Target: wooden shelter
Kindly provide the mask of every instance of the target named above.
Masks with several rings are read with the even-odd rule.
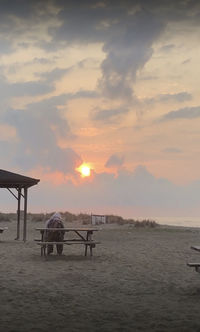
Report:
[[[41,180],[28,177],[14,173],[8,171],[2,170],[0,170],[0,188],[5,188],[16,198],[18,202],[17,209],[17,235],[16,239],[17,241],[20,237],[20,222],[21,202],[21,198],[25,199],[24,200],[23,219],[23,240],[26,241],[27,227],[27,208],[28,188],[30,187],[37,184]],[[13,192],[13,190],[16,190],[16,193]]]

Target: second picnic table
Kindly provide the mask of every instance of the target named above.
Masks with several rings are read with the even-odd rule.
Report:
[[[46,256],[46,249],[48,244],[64,244],[68,245],[77,244],[83,244],[85,247],[85,256],[87,256],[87,252],[88,246],[90,249],[90,256],[92,256],[92,250],[96,245],[100,243],[101,242],[94,241],[92,237],[93,237],[93,232],[95,232],[99,230],[98,228],[90,227],[74,227],[72,228],[36,228],[37,231],[40,231],[41,235],[41,239],[35,239],[37,242],[41,247],[41,256]],[[65,233],[70,232],[74,233],[77,236],[74,238],[68,239],[64,239],[62,242],[58,242],[52,241],[54,242],[49,242],[45,240],[45,233],[49,231],[64,231]]]

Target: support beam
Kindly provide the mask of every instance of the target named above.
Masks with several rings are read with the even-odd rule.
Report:
[[[8,191],[17,199],[19,198],[14,194],[10,188],[7,188]]]
[[[26,241],[27,225],[27,203],[28,189],[26,186],[24,189],[24,220],[23,235],[23,239],[24,243]]]
[[[21,196],[21,188],[18,188],[18,201],[17,216],[17,235],[16,240],[18,240],[20,236],[20,212]]]

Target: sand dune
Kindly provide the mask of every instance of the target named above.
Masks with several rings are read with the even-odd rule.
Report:
[[[189,245],[200,244],[200,230],[179,228],[171,228],[137,229],[130,225],[120,226],[103,226],[102,230],[94,237],[102,243],[94,249],[94,257],[84,257],[84,248],[80,246],[68,246],[64,248],[64,255],[59,257],[55,254],[46,261],[40,257],[40,249],[32,239],[39,236],[35,231],[36,227],[44,226],[43,224],[30,222],[28,226],[28,239],[26,243],[14,240],[16,233],[16,223],[1,223],[1,226],[6,226],[10,228],[0,235],[1,261],[0,286],[1,301],[0,308],[0,321],[1,331],[97,331],[200,331],[199,309],[200,305],[200,275],[186,265],[187,261],[200,261],[200,254],[191,250]]]

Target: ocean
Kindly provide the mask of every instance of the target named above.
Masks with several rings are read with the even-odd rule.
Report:
[[[200,217],[153,217],[148,219],[153,220],[162,225],[176,226],[191,227],[200,227]]]

